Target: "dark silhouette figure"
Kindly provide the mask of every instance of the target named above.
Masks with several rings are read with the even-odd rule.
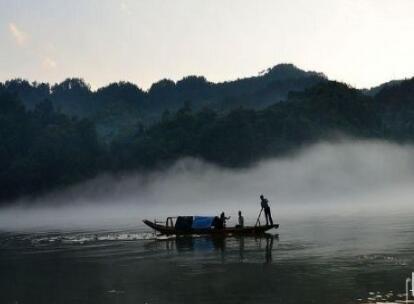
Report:
[[[236,228],[243,228],[244,226],[244,217],[242,215],[241,211],[238,211],[238,225],[236,225]]]
[[[223,228],[222,225],[220,218],[217,216],[215,216],[213,220],[212,226],[214,226],[214,229],[221,229]]]
[[[226,226],[226,220],[230,219],[230,217],[226,217],[224,212],[223,211],[220,215],[220,220],[221,228],[225,228]]]
[[[271,211],[269,205],[269,201],[262,195],[260,195],[261,202],[261,206],[264,211],[266,221],[266,225],[269,225],[269,221],[271,226],[272,224],[273,226],[273,219],[272,221]]]

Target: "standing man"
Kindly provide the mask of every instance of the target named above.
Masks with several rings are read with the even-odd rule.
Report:
[[[264,211],[266,221],[266,225],[269,225],[269,221],[271,226],[272,224],[273,226],[273,219],[272,221],[271,211],[269,205],[269,201],[262,195],[260,195],[261,202],[261,206]]]
[[[231,218],[229,217],[231,216],[227,217],[226,218],[224,211],[220,214],[220,222],[222,230],[224,228],[226,228],[226,221]]]

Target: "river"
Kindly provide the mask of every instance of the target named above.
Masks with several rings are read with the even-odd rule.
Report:
[[[149,229],[141,225],[114,228],[105,230],[14,232],[1,232],[0,237],[0,303],[8,304],[63,303],[281,303],[360,303],[397,302],[405,299],[405,281],[414,269],[414,214],[400,212],[378,215],[308,216],[279,218],[280,229],[265,237],[230,237],[219,239],[205,237],[183,238],[156,238]]]

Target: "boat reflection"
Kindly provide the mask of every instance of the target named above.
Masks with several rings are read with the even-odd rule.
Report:
[[[192,237],[186,236],[163,239],[158,239],[147,245],[158,249],[156,250],[166,250],[171,253],[187,257],[188,254],[215,257],[219,257],[222,262],[235,261],[242,263],[249,262],[263,262],[267,264],[271,264],[273,259],[273,252],[279,241],[279,235],[267,235],[253,237],[249,236],[217,237],[206,236]]]

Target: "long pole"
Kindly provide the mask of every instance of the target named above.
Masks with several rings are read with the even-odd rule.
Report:
[[[257,226],[260,222],[260,217],[263,210],[263,208],[261,208],[260,212],[257,219],[255,226]]]

